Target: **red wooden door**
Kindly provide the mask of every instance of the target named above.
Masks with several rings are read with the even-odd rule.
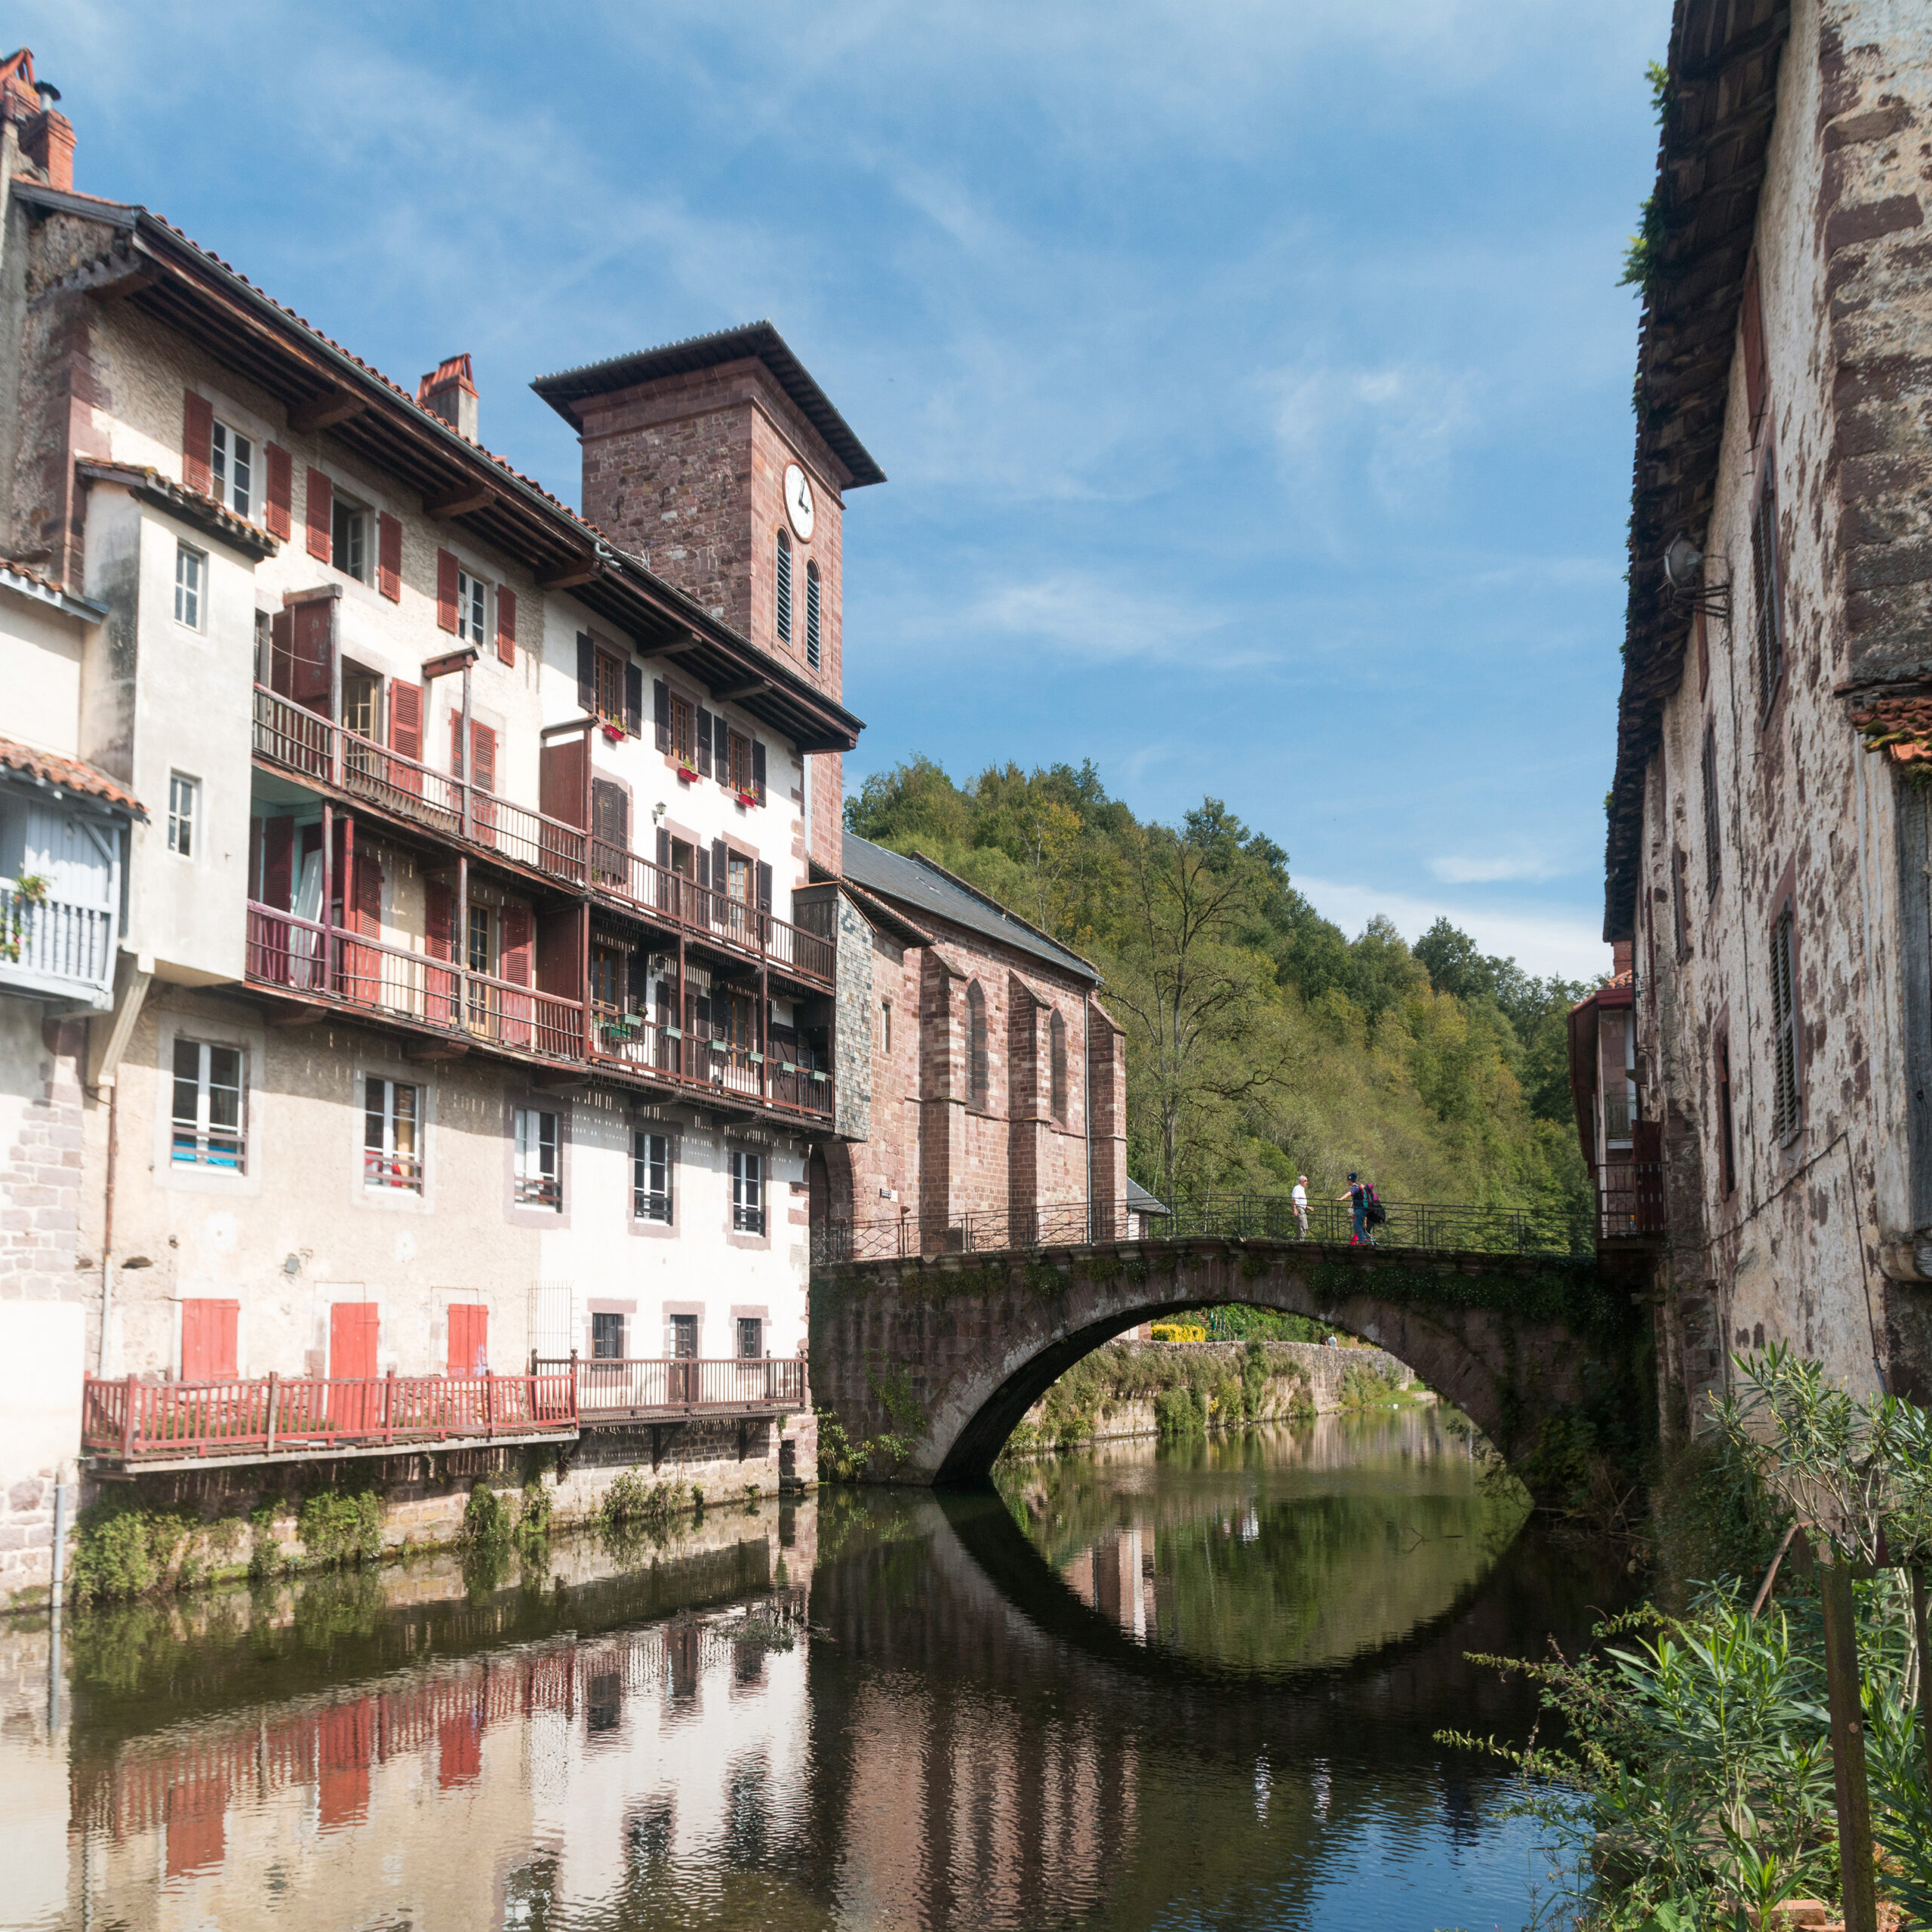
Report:
[[[190,1297],[182,1301],[181,1380],[195,1383],[235,1378],[238,1373],[238,1301]]]
[[[480,1375],[487,1371],[487,1309],[475,1304],[451,1304],[448,1312],[448,1375],[454,1377]]]
[[[334,1303],[331,1310],[329,1373],[332,1382],[352,1385],[332,1389],[329,1411],[336,1429],[363,1432],[380,1426],[382,1391],[375,1384],[380,1307],[375,1303]]]

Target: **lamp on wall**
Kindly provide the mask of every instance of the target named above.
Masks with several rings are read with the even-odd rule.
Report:
[[[1730,621],[1730,587],[1728,581],[1706,584],[1703,576],[1705,555],[1686,533],[1681,533],[1668,545],[1662,561],[1666,586],[1673,601],[1727,623]]]

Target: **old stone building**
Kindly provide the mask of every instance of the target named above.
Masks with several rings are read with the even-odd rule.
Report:
[[[45,1481],[80,1435],[82,1371],[97,1376],[87,1440],[131,1453],[143,1432],[231,1452],[243,1437],[291,1454],[291,1395],[258,1394],[265,1377],[330,1384],[305,1437],[317,1445],[393,1422],[389,1377],[484,1383],[485,1397],[431,1396],[446,1434],[515,1420],[491,1378],[578,1360],[581,1404],[664,1417],[651,1457],[775,1480],[780,1432],[803,1415],[805,1338],[808,1149],[865,1126],[844,1008],[864,1025],[872,940],[838,894],[839,759],[860,728],[841,700],[843,497],[882,473],[769,324],[540,381],[584,438],[584,515],[576,515],[482,445],[470,359],[446,357],[410,390],[378,374],[146,209],[75,190],[73,131],[38,94],[25,50],[0,70],[0,1361],[26,1362],[60,1413],[0,1436],[3,1589],[45,1562]],[[229,1390],[166,1417],[142,1388]]]
[[[1015,1244],[1127,1233],[1124,1037],[1097,998],[1097,970],[928,857],[899,855],[848,832],[842,838],[842,882],[847,900],[870,928],[869,1130],[863,1140],[826,1140],[814,1155],[814,1223],[854,1224],[876,1231],[899,1223],[911,1251],[931,1251],[957,1238],[968,1217]]]
[[[1928,795],[1919,774],[1932,768],[1932,17],[1873,0],[1679,0],[1672,24],[1657,183],[1640,249],[1644,284],[1628,623],[1607,853],[1606,937],[1626,948],[1632,975],[1625,1140],[1654,1149],[1663,1189],[1657,1215],[1604,1215],[1605,1252],[1625,1254],[1654,1295],[1666,1427],[1692,1426],[1736,1351],[1786,1342],[1851,1386],[1932,1396],[1932,929],[1927,924]],[[1580,1118],[1623,1084],[1603,1051],[1574,1056]]]

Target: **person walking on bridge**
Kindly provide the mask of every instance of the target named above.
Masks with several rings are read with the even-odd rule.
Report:
[[[1307,1177],[1303,1174],[1300,1176],[1291,1192],[1291,1202],[1299,1229],[1299,1238],[1305,1241],[1308,1237],[1308,1221],[1309,1204],[1307,1190]]]
[[[1351,1245],[1369,1244],[1373,1241],[1367,1223],[1368,1189],[1360,1180],[1358,1173],[1352,1170],[1348,1177],[1349,1186],[1335,1198],[1338,1201],[1347,1200],[1351,1206],[1352,1227]]]

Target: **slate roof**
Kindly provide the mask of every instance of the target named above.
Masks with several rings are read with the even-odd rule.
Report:
[[[941,918],[1035,958],[1097,986],[1101,977],[1093,966],[923,855],[903,856],[846,831],[842,838],[841,869],[845,877],[872,894],[930,918]]]
[[[148,814],[135,797],[109,776],[78,760],[37,749],[11,740],[0,738],[0,768],[37,781],[40,785],[100,800],[146,820]]]
[[[1167,1217],[1173,1211],[1130,1176],[1128,1179],[1126,1204],[1130,1211],[1150,1217]]]

